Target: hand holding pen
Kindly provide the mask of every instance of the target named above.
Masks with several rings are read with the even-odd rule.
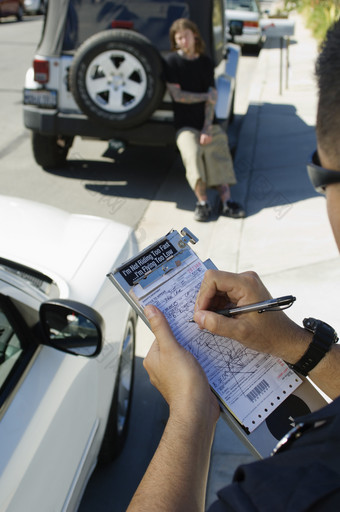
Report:
[[[238,274],[213,270],[208,270],[205,274],[195,305],[194,320],[201,329],[205,329],[216,335],[235,339],[252,349],[288,359],[287,353],[293,345],[297,341],[303,336],[303,329],[292,321],[282,310],[294,303],[296,297],[288,296],[273,299],[257,274],[253,272],[246,272]],[[276,313],[269,314],[272,310]]]

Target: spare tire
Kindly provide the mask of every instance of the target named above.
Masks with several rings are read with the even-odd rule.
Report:
[[[104,122],[115,128],[129,128],[137,125],[147,120],[161,102],[164,94],[165,85],[161,77],[162,68],[161,56],[146,37],[130,30],[120,29],[113,29],[102,32],[91,37],[81,45],[75,55],[70,71],[70,89],[80,109],[93,120]]]

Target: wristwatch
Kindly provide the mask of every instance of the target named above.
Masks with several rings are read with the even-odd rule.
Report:
[[[332,344],[337,343],[338,339],[339,339],[335,330],[329,325],[323,321],[312,318],[305,318],[303,321],[303,327],[314,334],[311,342],[305,353],[297,363],[293,364],[288,364],[289,367],[303,376],[307,376],[310,371],[314,368],[331,348]]]

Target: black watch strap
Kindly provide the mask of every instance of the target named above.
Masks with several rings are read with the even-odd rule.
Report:
[[[296,364],[288,364],[289,367],[303,376],[307,376],[310,371],[316,366],[330,349],[332,345],[338,341],[338,336],[334,329],[326,323],[312,318],[307,318],[302,321],[305,328],[314,334],[311,342],[306,352]]]

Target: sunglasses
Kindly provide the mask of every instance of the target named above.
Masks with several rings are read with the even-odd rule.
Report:
[[[307,166],[308,175],[312,184],[317,192],[325,194],[325,190],[328,185],[340,182],[340,171],[329,170],[322,167],[320,163],[319,157],[317,151],[315,151],[312,156],[311,161]]]

